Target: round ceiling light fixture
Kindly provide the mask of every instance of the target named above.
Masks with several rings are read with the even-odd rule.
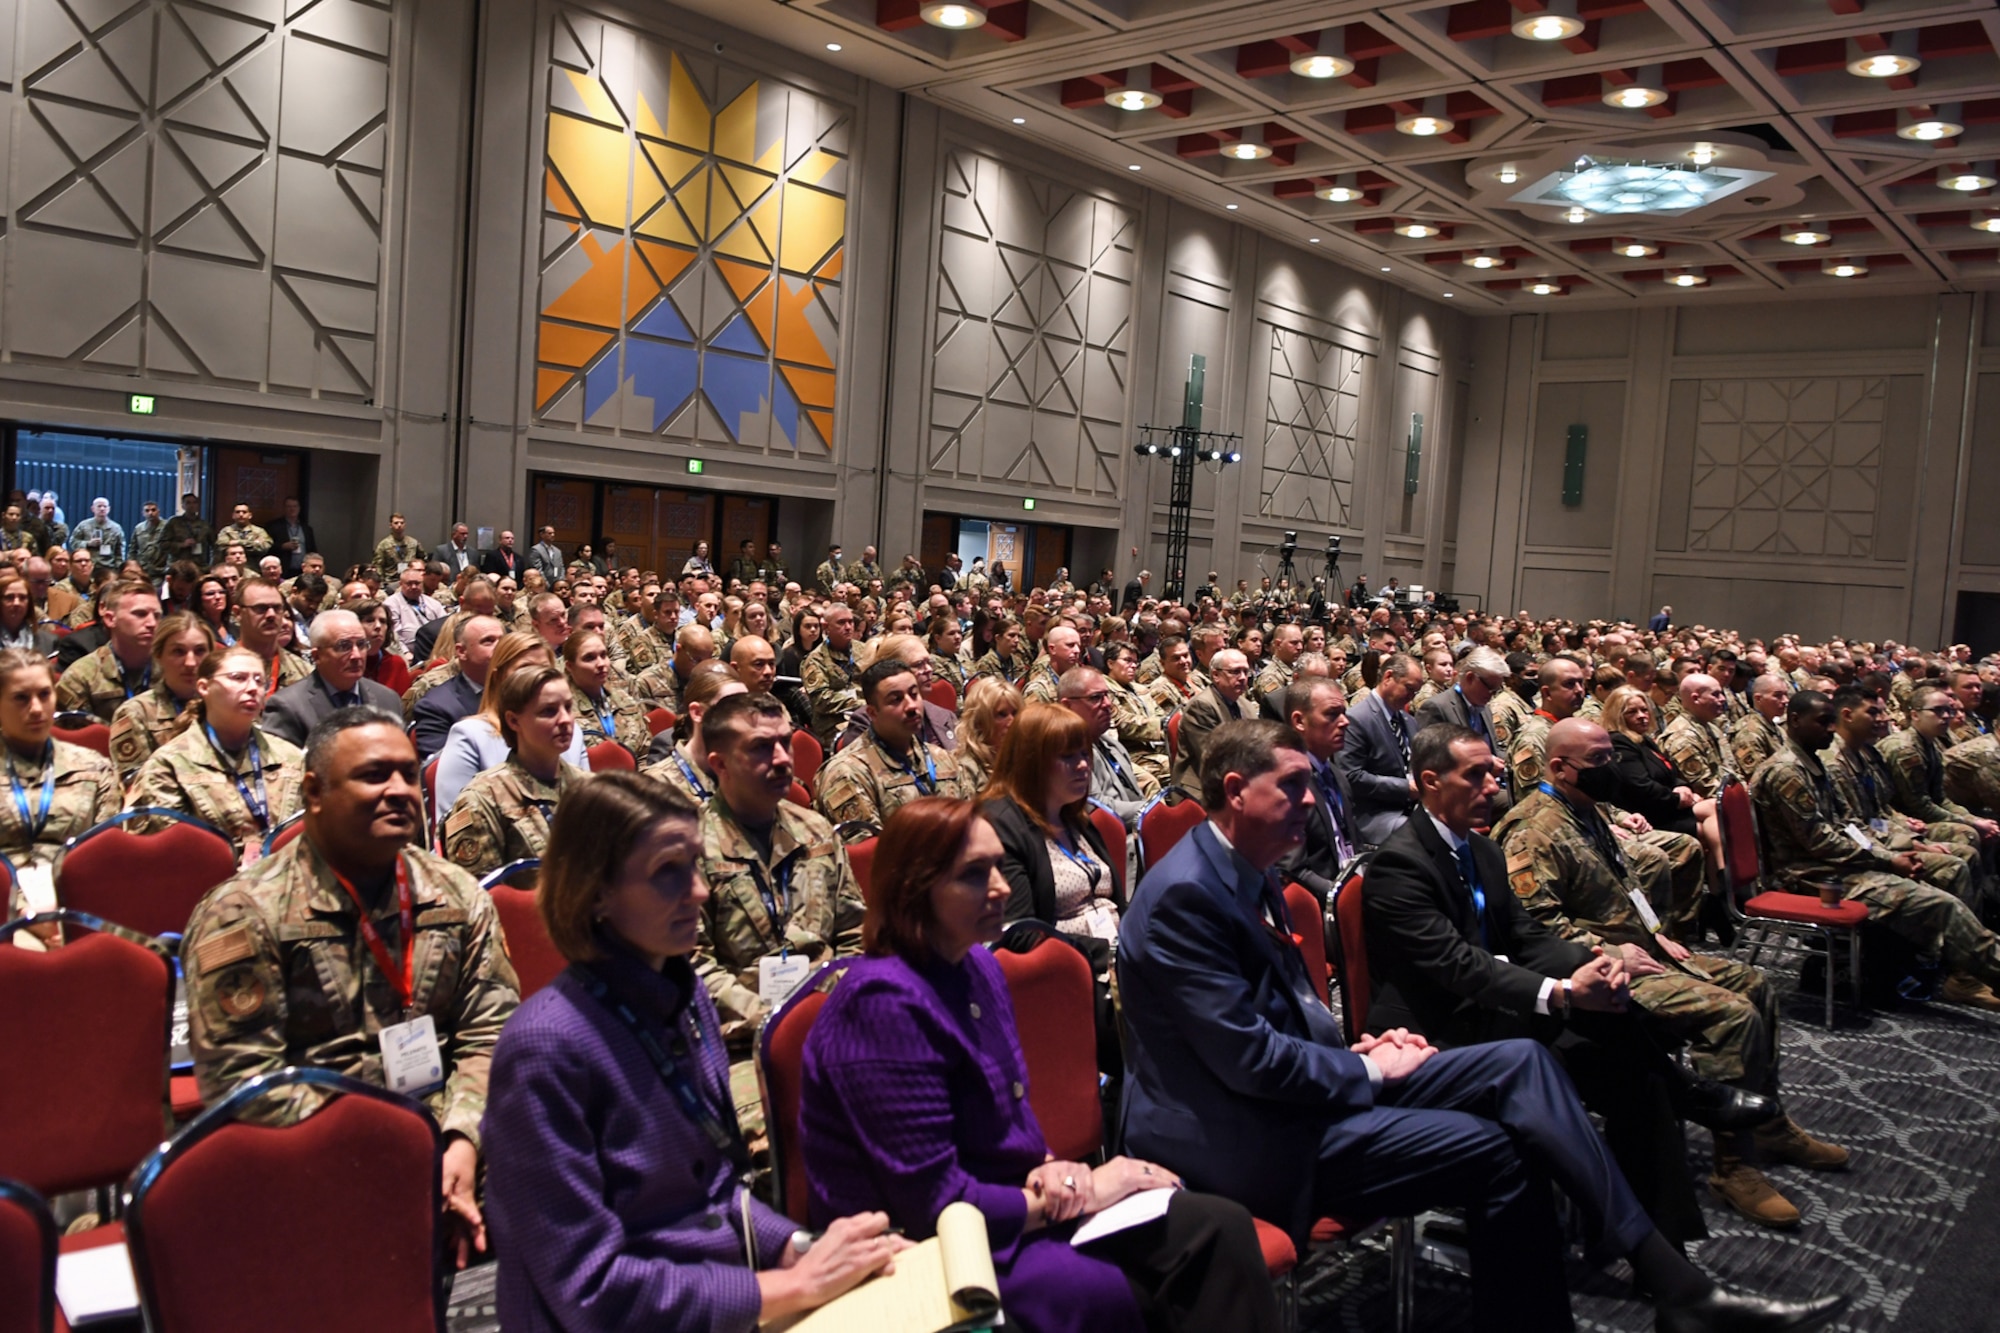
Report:
[[[949,30],[968,30],[983,26],[988,21],[985,6],[973,0],[932,0],[920,7],[919,15],[924,23]]]
[[[1309,52],[1295,57],[1290,63],[1290,68],[1293,73],[1305,78],[1323,80],[1344,77],[1354,72],[1356,67],[1353,61],[1344,56],[1318,52]]]
[[[1720,151],[1715,144],[1701,142],[1694,145],[1685,155],[1688,160],[1699,166],[1705,166],[1717,160],[1720,155]]]
[[[1270,157],[1273,150],[1265,144],[1246,140],[1227,145],[1222,150],[1223,155],[1239,161],[1254,161]]]
[[[1991,188],[1996,184],[1995,177],[1972,171],[1959,171],[1939,178],[1938,183],[1942,188],[1959,192],[1975,192]]]
[[[1630,86],[1606,92],[1601,99],[1605,105],[1621,109],[1642,109],[1661,105],[1667,101],[1668,95],[1665,90],[1638,86]]]
[[[1590,220],[1593,215],[1588,209],[1578,206],[1566,210],[1562,215],[1564,221],[1574,224],[1579,224]]]
[[[1327,185],[1315,190],[1315,196],[1322,200],[1335,203],[1350,203],[1362,201],[1365,197],[1365,192],[1356,187],[1344,185]]]
[[[1416,137],[1435,137],[1450,133],[1455,127],[1455,123],[1449,116],[1415,115],[1398,120],[1395,124],[1396,131]]]
[[[1650,257],[1659,253],[1659,246],[1634,239],[1625,239],[1614,242],[1613,251],[1623,257],[1635,259]]]
[[[2000,233],[2000,214],[1991,214],[1972,221],[1970,225],[1973,229],[1988,233]]]
[[[1799,246],[1813,246],[1827,243],[1831,238],[1830,233],[1814,229],[1802,224],[1797,227],[1783,231],[1779,235],[1780,241]]]
[[[1865,259],[1859,257],[1846,259],[1828,259],[1822,262],[1821,269],[1823,274],[1838,278],[1865,277],[1869,271],[1868,265]]]
[[[1160,106],[1165,100],[1160,94],[1150,89],[1127,85],[1107,91],[1104,98],[1107,104],[1118,110],[1130,112],[1144,111]]]
[[[1545,281],[1538,281],[1528,285],[1527,290],[1532,294],[1545,296],[1562,294],[1564,289],[1560,284]]]
[[[1566,40],[1584,32],[1585,24],[1574,16],[1545,13],[1517,19],[1512,25],[1511,30],[1514,35],[1527,40],[1548,42]]]
[[[1508,163],[1497,169],[1496,178],[1501,184],[1511,185],[1517,182],[1520,174],[1517,166],[1513,163]]]
[[[1898,137],[1919,142],[1932,142],[1956,137],[1964,132],[1963,125],[1939,119],[1925,119],[1899,127],[1896,132]]]
[[[1896,77],[1912,73],[1921,67],[1922,61],[1914,56],[1885,52],[1864,56],[1851,62],[1846,66],[1847,72],[1858,77],[1883,79]]]
[[[1486,253],[1476,253],[1465,257],[1462,261],[1465,265],[1477,269],[1485,270],[1501,268],[1506,262],[1502,257]]]
[[[1441,228],[1420,222],[1405,222],[1393,228],[1395,234],[1412,239],[1426,239],[1440,235]]]
[[[1705,274],[1694,270],[1681,270],[1667,275],[1665,280],[1668,284],[1685,289],[1706,285],[1709,280]]]

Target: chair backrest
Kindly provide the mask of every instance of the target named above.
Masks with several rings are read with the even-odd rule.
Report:
[[[1309,976],[1322,1003],[1330,1004],[1329,975],[1324,923],[1319,903],[1308,890],[1296,883],[1287,883],[1283,893],[1293,932]]]
[[[1184,800],[1171,805],[1163,803],[1153,806],[1142,819],[1139,832],[1144,863],[1149,867],[1155,865],[1189,832],[1205,818],[1205,811],[1198,801]]]
[[[266,835],[263,845],[263,855],[268,856],[282,849],[303,832],[304,813],[302,809],[281,822]]]
[[[794,779],[803,785],[809,793],[814,792],[816,776],[824,760],[824,748],[812,733],[803,729],[796,729],[792,736],[790,746],[793,764]]]
[[[52,729],[53,738],[94,751],[108,758],[110,738],[108,725],[101,722],[93,722],[78,728],[56,727]]]
[[[420,776],[425,817],[425,846],[434,848],[438,845],[435,832],[443,823],[443,813],[437,809],[437,787],[440,756],[434,755],[422,765]]]
[[[550,983],[569,965],[553,944],[538,910],[536,889],[507,883],[508,878],[527,868],[538,867],[540,860],[513,862],[494,871],[482,881],[499,919],[505,949],[517,975],[520,996],[523,1000]]]
[[[400,1096],[320,1069],[287,1069],[246,1083],[148,1158],[135,1175],[125,1224],[147,1326],[151,1333],[255,1333],[280,1327],[291,1333],[443,1333],[446,1285],[440,1282],[440,1135],[424,1108]],[[301,1083],[338,1095],[306,1119],[282,1128],[242,1122],[249,1105],[271,1092]],[[262,1201],[256,1226],[240,1226],[246,1199]],[[303,1293],[338,1293],[337,1299],[300,1299]]]
[[[672,730],[677,720],[675,714],[663,707],[656,706],[648,710],[647,719],[650,734],[654,736]]]
[[[1723,867],[1733,899],[1739,902],[1761,878],[1761,858],[1758,834],[1749,787],[1740,781],[1731,781],[1721,789],[1717,803],[1717,811],[1723,855]]]
[[[1088,808],[1090,817],[1104,841],[1108,855],[1121,879],[1127,878],[1127,834],[1122,820],[1112,811],[1102,806],[1092,805]],[[1128,893],[1136,886],[1128,883],[1125,886]]]
[[[1363,877],[1357,874],[1337,889],[1334,899],[1334,917],[1336,928],[1337,975],[1341,990],[1343,1022],[1349,1042],[1358,1040],[1364,1029],[1373,993],[1363,930]]]
[[[785,799],[804,809],[811,809],[812,803],[811,793],[800,783],[794,779],[790,786]]]
[[[802,1085],[803,1050],[814,1020],[850,959],[833,962],[815,972],[766,1022],[757,1039],[757,1067],[770,1145],[778,1201],[786,1215],[803,1225],[808,1219],[809,1193],[799,1132]]]
[[[71,839],[56,864],[56,884],[61,905],[152,936],[184,933],[196,906],[209,891],[237,873],[240,859],[234,845],[214,827],[171,811],[148,808],[123,811]],[[139,836],[120,827],[138,816],[167,817],[171,822],[163,830]]]
[[[168,1082],[168,1048],[173,1000],[172,970],[165,955],[113,934],[90,933],[46,953],[12,947],[12,935],[24,925],[13,921],[0,931],[0,1071],[0,1176],[21,1180],[48,1196],[121,1181],[161,1140]],[[49,916],[91,923],[77,913],[65,912]]]
[[[928,700],[931,704],[955,713],[958,711],[959,701],[957,690],[949,680],[934,679],[926,691]]]
[[[608,740],[589,747],[586,752],[591,771],[595,773],[614,771],[636,771],[637,764],[630,751],[616,741]]]
[[[1051,1152],[1065,1161],[1086,1161],[1103,1147],[1103,1110],[1099,1099],[1093,983],[1090,965],[1080,950],[1062,939],[1045,938],[1024,953],[997,950],[994,956],[1007,980],[1018,1035],[1028,1072],[1029,1101]]]
[[[0,1291],[8,1295],[0,1304],[0,1333],[51,1333],[54,1323],[54,1281],[58,1241],[54,1219],[44,1199],[32,1189],[16,1181],[0,1179]]]
[[[862,893],[865,904],[872,906],[872,861],[878,842],[878,837],[868,837],[848,844],[846,851],[856,882]]]
[[[1178,765],[1179,739],[1182,717],[1181,712],[1177,710],[1167,718],[1164,729],[1169,752],[1170,767]]]

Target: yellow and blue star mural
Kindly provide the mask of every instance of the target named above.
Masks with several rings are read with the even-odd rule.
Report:
[[[683,54],[648,36],[571,11],[554,16],[549,76],[535,399],[537,418],[548,423],[792,451],[831,452],[845,224],[850,109],[799,88]]]

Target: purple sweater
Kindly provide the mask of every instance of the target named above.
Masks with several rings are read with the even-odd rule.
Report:
[[[1025,1178],[1046,1156],[1046,1144],[1027,1097],[1027,1075],[1004,975],[986,949],[975,949],[957,966],[934,960],[920,970],[897,958],[869,958],[852,963],[816,1018],[804,1052],[801,1134],[814,1225],[870,1208],[884,1210],[913,1240],[929,1237],[944,1206],[963,1199],[985,1215],[1008,1323],[1032,1333],[1142,1333],[1139,1305],[1119,1268],[1071,1248],[1066,1229],[1026,1232]]]
[[[499,1255],[498,1310],[506,1333],[656,1328],[685,1333],[751,1333],[762,1302],[739,1235],[741,1185],[736,1168],[684,1111],[625,1024],[567,972],[518,1008],[503,1030],[495,1053],[483,1133],[487,1165],[486,1209]],[[731,1124],[727,1057],[713,1004],[684,961],[673,961],[659,974],[627,954],[597,965],[666,1048],[682,1040],[697,1090]],[[754,1200],[751,1207],[760,1265],[775,1265],[795,1228],[791,1221]]]

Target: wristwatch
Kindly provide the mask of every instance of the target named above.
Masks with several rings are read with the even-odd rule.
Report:
[[[803,1258],[819,1237],[819,1233],[808,1229],[800,1228],[793,1232],[791,1238],[791,1245],[794,1255],[799,1258]]]

